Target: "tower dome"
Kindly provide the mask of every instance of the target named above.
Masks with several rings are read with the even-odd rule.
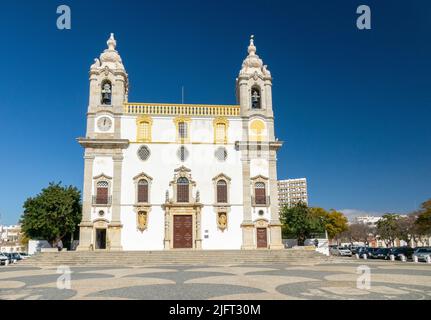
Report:
[[[115,69],[125,70],[121,57],[116,49],[117,43],[113,33],[111,33],[110,37],[107,42],[108,48],[101,54],[99,59],[95,59],[95,63],[91,67],[91,69],[98,68],[103,68],[107,67],[110,69],[117,70]]]
[[[270,76],[270,72],[267,70],[267,66],[264,65],[262,60],[256,53],[257,49],[254,43],[254,35],[252,35],[250,39],[250,44],[248,48],[248,55],[244,61],[242,65],[242,68],[240,72],[240,76],[245,75],[253,75],[257,73],[257,74],[265,76]]]

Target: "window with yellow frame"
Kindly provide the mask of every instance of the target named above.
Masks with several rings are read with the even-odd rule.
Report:
[[[151,142],[152,138],[152,124],[153,122],[151,118],[147,116],[143,117],[139,117],[137,120],[137,142]]]
[[[226,144],[228,139],[228,129],[229,123],[227,119],[222,117],[214,119],[214,143],[219,144]]]
[[[190,140],[190,125],[191,119],[188,117],[179,116],[181,117],[177,117],[174,119],[174,123],[176,127],[176,132],[177,142],[180,143],[188,143]]]

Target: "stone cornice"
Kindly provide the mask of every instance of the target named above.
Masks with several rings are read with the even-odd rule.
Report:
[[[236,141],[235,144],[235,148],[238,150],[246,150],[248,149],[250,145],[256,146],[259,145],[262,147],[268,147],[270,151],[271,150],[275,150],[276,151],[281,148],[284,142],[282,141],[259,142],[250,141]]]
[[[128,147],[130,142],[126,139],[97,139],[85,138],[81,137],[76,139],[78,142],[82,147],[87,148],[112,149],[119,148],[124,149]]]
[[[201,203],[196,202],[192,203],[184,203],[172,202],[168,202],[161,205],[163,209],[168,208],[201,208],[205,206]]]

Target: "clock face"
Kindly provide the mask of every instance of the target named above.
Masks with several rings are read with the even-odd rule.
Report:
[[[111,129],[112,124],[112,120],[108,117],[103,117],[99,119],[97,123],[100,131],[104,131],[105,132]]]

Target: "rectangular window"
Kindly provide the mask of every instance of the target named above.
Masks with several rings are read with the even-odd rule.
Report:
[[[187,137],[187,123],[183,122],[180,122],[178,127],[179,133],[179,137],[182,139],[186,139]]]
[[[149,140],[150,132],[149,127],[149,123],[145,122],[142,125],[142,135],[144,140]]]
[[[188,185],[184,185],[178,184],[177,187],[177,202],[181,203],[185,203],[189,202],[189,187]]]
[[[140,122],[138,126],[138,139],[136,140],[143,142],[149,142],[151,139],[151,128],[150,123],[146,122]]]
[[[224,143],[226,140],[226,125],[222,123],[220,123],[216,125],[216,142],[219,143]]]

